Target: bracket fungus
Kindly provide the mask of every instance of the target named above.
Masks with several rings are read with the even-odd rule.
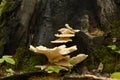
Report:
[[[75,30],[72,28],[67,24],[65,24],[66,28],[62,28],[57,31],[61,33],[62,34],[55,34],[56,37],[60,37],[56,40],[50,42],[52,43],[66,43],[70,41],[71,41],[73,40],[69,37],[74,37],[76,32],[79,32],[81,30]]]
[[[60,60],[70,58],[67,56],[63,56],[66,55],[78,49],[76,48],[78,47],[74,46],[68,48],[67,49],[65,45],[62,45],[57,47],[51,48],[47,48],[43,46],[33,47],[31,44],[30,46],[30,50],[35,52],[38,53],[43,54],[47,57],[49,62],[52,63],[54,63],[60,61]]]
[[[39,68],[42,70],[44,70],[50,73],[53,72],[53,67],[56,68],[58,69],[56,70],[69,70],[75,65],[81,62],[87,58],[88,56],[89,55],[81,54],[76,55],[78,56],[70,57],[70,53],[71,53],[77,50],[77,46],[76,45],[69,47],[68,47],[65,45],[61,45],[57,47],[52,48],[48,48],[44,46],[40,45],[40,46],[35,47],[31,45],[30,44],[30,48],[29,49],[34,52],[38,54],[44,54],[48,59],[48,64],[44,65],[37,65],[34,67]],[[74,37],[76,32],[78,32],[81,30],[75,30],[71,28],[68,24],[64,25],[66,26],[66,28],[62,28],[57,31],[61,32],[61,34],[55,34],[56,37],[59,37],[59,39],[54,41],[51,42],[53,43],[64,43],[70,41],[68,40],[72,40],[68,37]]]
[[[35,47],[31,45],[30,46],[30,50],[35,52],[39,54],[45,54],[43,55],[47,56],[49,64],[50,65],[37,66],[35,67],[43,69],[47,69],[48,66],[57,66],[62,69],[65,70],[69,70],[70,69],[75,65],[81,62],[85,59],[86,59],[88,55],[82,54],[80,54],[74,57],[70,58],[71,57],[67,54],[73,53],[72,52],[77,50],[77,47],[76,46],[72,46],[67,48],[65,47],[67,46],[63,45],[57,47],[51,48],[47,48],[43,46],[39,46]]]

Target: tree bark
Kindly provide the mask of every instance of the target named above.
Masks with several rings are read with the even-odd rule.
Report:
[[[75,29],[80,29],[80,30],[84,29],[88,29],[91,34],[97,28],[105,32],[105,36],[103,36],[97,37],[93,39],[89,39],[89,36],[87,35],[83,32],[78,33],[76,37],[74,38],[74,42],[66,44],[68,45],[68,46],[76,44],[78,46],[78,50],[79,52],[88,54],[89,56],[93,56],[92,52],[96,49],[96,46],[98,46],[102,45],[104,41],[106,36],[110,31],[111,24],[113,20],[115,20],[119,19],[120,15],[118,18],[119,11],[117,10],[120,10],[119,7],[120,1],[118,0],[83,0],[85,1],[81,0],[22,0],[21,4],[14,16],[15,18],[16,19],[12,21],[14,22],[11,26],[11,31],[9,44],[6,44],[5,49],[5,53],[6,51],[6,50],[11,53],[12,52],[16,50],[21,44],[27,47],[28,48],[30,44],[32,44],[36,46],[41,45],[49,47],[53,47],[57,46],[55,44],[51,44],[50,41],[55,40],[54,34],[57,33],[57,30],[63,27],[65,23],[71,24],[70,25],[71,27]]]

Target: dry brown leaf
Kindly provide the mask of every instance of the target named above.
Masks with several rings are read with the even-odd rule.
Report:
[[[98,37],[99,36],[103,36],[104,34],[104,32],[97,28],[95,28],[93,32],[89,33],[92,35]]]
[[[102,72],[104,67],[105,66],[101,63],[100,63],[97,69],[97,72]]]
[[[112,41],[114,44],[117,40],[117,38],[115,37],[114,38],[113,36]]]
[[[89,32],[88,29],[82,30],[82,32],[83,32],[91,39],[96,38],[94,37],[99,37],[104,35],[104,32],[97,28],[95,28],[93,32]]]

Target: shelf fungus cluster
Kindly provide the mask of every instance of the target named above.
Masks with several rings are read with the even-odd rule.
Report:
[[[70,41],[71,41],[73,40],[69,37],[74,37],[76,32],[79,32],[81,30],[75,30],[72,28],[67,24],[65,24],[66,28],[62,28],[57,31],[61,33],[62,34],[55,34],[56,37],[58,37],[58,39],[54,41],[51,41],[51,43],[66,43]]]
[[[50,73],[53,72],[54,69],[58,71],[61,70],[69,70],[75,65],[81,62],[85,59],[86,59],[88,55],[82,54],[78,54],[77,56],[71,57],[70,58],[70,53],[71,53],[77,50],[77,46],[76,45],[69,47],[68,47],[65,45],[61,45],[57,47],[52,48],[48,48],[44,46],[40,45],[40,46],[35,47],[31,45],[30,46],[30,50],[36,53],[40,54],[44,54],[48,59],[48,61],[49,63],[45,65],[38,65],[34,67],[39,68],[42,70],[44,70]],[[67,38],[75,36],[75,32],[77,32],[80,30],[74,30],[70,27],[68,26],[70,25],[66,24],[66,28],[63,28],[57,31],[61,32],[61,34],[56,34],[57,37],[63,38]],[[65,40],[57,39],[59,40],[52,41],[52,43],[59,43],[63,42],[64,44]],[[69,40],[65,41],[68,42],[68,41]]]

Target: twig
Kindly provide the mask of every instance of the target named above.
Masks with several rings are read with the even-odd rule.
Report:
[[[118,79],[109,78],[100,76],[100,77],[90,74],[86,74],[82,75],[74,75],[64,77],[66,78],[90,78],[98,80],[116,80]]]

